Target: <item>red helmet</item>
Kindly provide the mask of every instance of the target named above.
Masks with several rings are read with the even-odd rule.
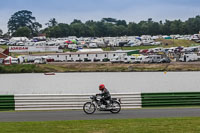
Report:
[[[103,90],[105,87],[105,85],[104,84],[100,84],[99,86],[99,90]]]

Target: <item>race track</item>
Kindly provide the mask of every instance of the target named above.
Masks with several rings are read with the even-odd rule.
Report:
[[[38,111],[18,112],[0,112],[0,121],[27,121],[49,121],[68,120],[82,120],[111,119],[120,119],[139,118],[155,118],[174,117],[200,117],[200,108],[174,108],[170,109],[137,109],[123,110],[118,114],[113,114],[109,112],[102,112],[96,111],[94,114],[90,115],[85,114],[82,110],[76,111],[72,110],[64,111]]]

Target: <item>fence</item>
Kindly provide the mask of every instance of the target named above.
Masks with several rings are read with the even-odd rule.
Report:
[[[14,110],[15,108],[15,106],[14,95],[0,95],[0,111],[5,110]]]
[[[142,100],[142,107],[147,107],[164,106],[187,106],[196,105],[200,105],[200,92],[176,92],[174,93],[143,93],[141,94]]]
[[[91,100],[88,98],[93,94],[78,94],[80,95],[72,94],[19,94],[15,95],[0,95],[0,111],[5,110],[53,110],[74,109],[82,109],[84,103]],[[122,108],[139,108],[146,107],[169,106],[167,107],[174,106],[187,106],[196,105],[194,106],[200,105],[200,92],[177,92],[173,93],[130,93],[112,94],[112,97],[119,98],[121,98],[121,104]]]
[[[39,94],[34,95],[32,94],[28,95],[22,94],[24,95],[15,95],[15,110],[53,110],[72,109],[82,109],[84,103],[91,100],[88,98],[93,94],[73,95],[75,94],[69,95],[49,94],[43,95],[45,94],[37,95]],[[141,108],[141,94],[139,93],[132,93],[128,94],[112,94],[112,97],[119,98],[121,98],[122,104],[122,108]]]

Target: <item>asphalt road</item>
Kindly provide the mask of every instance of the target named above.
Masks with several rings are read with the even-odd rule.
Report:
[[[76,111],[73,110],[69,111],[36,111],[18,112],[0,112],[0,121],[8,121],[6,122],[13,121],[48,121],[67,120],[85,120],[104,119],[119,119],[138,118],[155,118],[174,117],[200,117],[200,108],[175,108],[171,109],[137,109],[123,110],[118,114],[113,114],[109,112],[100,112],[98,111],[91,115],[89,115],[85,114],[82,110]]]

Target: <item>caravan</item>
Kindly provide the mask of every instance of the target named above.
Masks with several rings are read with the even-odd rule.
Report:
[[[196,61],[200,58],[196,55],[198,54],[185,54],[182,56],[181,57],[179,60],[179,61],[183,62],[187,62]]]
[[[47,56],[44,56],[40,57],[35,57],[34,62],[34,64],[46,64],[48,56],[47,58]]]
[[[122,56],[116,56],[114,57],[110,60],[112,64],[113,63],[120,63],[124,62],[124,59],[126,59]]]
[[[150,58],[149,62],[152,63],[160,63],[161,59],[162,59],[161,55],[149,55],[149,60]]]

